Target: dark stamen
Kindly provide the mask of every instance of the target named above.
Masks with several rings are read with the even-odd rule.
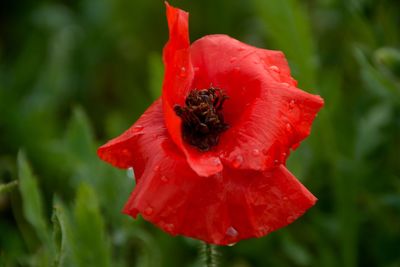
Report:
[[[229,127],[224,121],[222,112],[224,101],[229,98],[227,97],[220,88],[210,88],[208,89],[195,89],[191,91],[185,101],[185,106],[183,107],[177,105],[173,106],[176,113],[182,120],[182,134],[185,141],[203,151],[208,151],[212,147],[218,144],[219,139],[219,135]]]

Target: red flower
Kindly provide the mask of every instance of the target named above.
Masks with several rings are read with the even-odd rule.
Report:
[[[165,74],[162,97],[154,102],[132,127],[120,136],[99,148],[98,153],[100,158],[119,168],[134,167],[137,184],[124,209],[125,213],[135,217],[140,213],[145,218],[172,235],[180,234],[220,245],[230,244],[246,238],[263,236],[294,221],[316,202],[316,198],[284,167],[291,148],[295,149],[301,141],[309,135],[312,122],[324,102],[321,98],[298,89],[296,81],[291,77],[288,65],[282,52],[255,48],[224,35],[211,35],[203,37],[190,45],[188,30],[188,13],[167,4],[167,14],[170,38],[164,49]]]

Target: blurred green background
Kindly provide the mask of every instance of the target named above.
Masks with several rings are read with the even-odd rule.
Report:
[[[130,172],[114,169],[98,159],[95,152],[98,145],[126,130],[160,93],[163,74],[161,51],[168,37],[163,1],[135,0],[46,0],[3,0],[0,4],[0,266],[76,266],[80,267],[167,266],[202,266],[198,241],[181,237],[172,238],[141,219],[135,221],[119,212],[134,186]],[[208,34],[223,33],[256,46],[284,51],[301,88],[321,95],[327,104],[316,119],[311,136],[290,156],[289,168],[319,199],[317,205],[292,225],[262,238],[243,241],[232,247],[219,248],[221,266],[247,267],[254,266],[311,266],[334,267],[373,266],[400,267],[400,2],[392,0],[185,0],[173,0],[169,2],[190,12],[191,41]]]

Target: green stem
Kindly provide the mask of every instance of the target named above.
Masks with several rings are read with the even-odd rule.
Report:
[[[217,267],[216,258],[217,253],[216,251],[216,247],[213,245],[212,245],[205,242],[203,244],[203,254],[205,258],[205,267]]]

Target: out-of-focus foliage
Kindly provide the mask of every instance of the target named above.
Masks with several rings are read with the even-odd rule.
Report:
[[[170,237],[141,219],[134,221],[120,212],[134,185],[131,174],[113,168],[98,160],[95,149],[99,144],[127,129],[160,93],[163,72],[161,50],[168,37],[163,1],[84,0],[62,1],[5,0],[0,3],[0,266],[141,266],[157,267],[170,266],[200,266],[197,241],[180,237]],[[284,51],[301,88],[323,96],[327,104],[317,118],[310,138],[290,156],[289,167],[319,199],[317,205],[295,223],[264,238],[243,241],[232,247],[221,248],[220,266],[248,267],[253,266],[307,266],[330,267],[378,266],[397,267],[400,263],[400,2],[387,0],[317,0],[311,1],[289,0],[195,0],[187,1],[173,0],[173,4],[190,11],[191,39],[196,39],[206,34],[224,33],[256,46]]]

